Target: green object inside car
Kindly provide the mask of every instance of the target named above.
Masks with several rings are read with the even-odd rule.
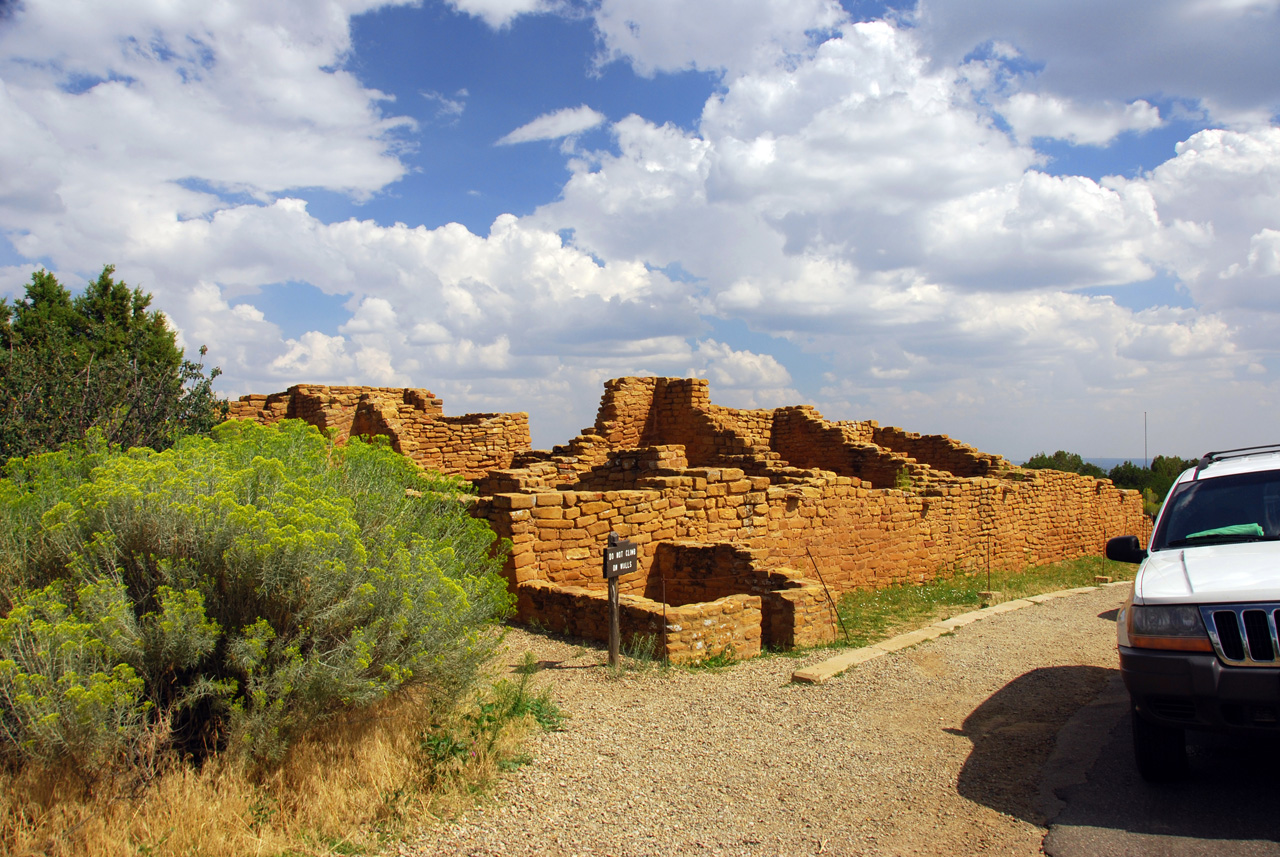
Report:
[[[1261,537],[1265,535],[1263,528],[1257,523],[1231,525],[1213,528],[1188,534],[1185,538],[1190,539],[1213,536],[1256,536]]]

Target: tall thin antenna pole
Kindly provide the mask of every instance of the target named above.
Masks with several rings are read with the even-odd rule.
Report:
[[[1148,469],[1149,465],[1148,459],[1147,436],[1147,412],[1144,410],[1144,469]]]

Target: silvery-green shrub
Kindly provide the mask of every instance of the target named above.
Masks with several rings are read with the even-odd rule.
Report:
[[[429,704],[447,707],[470,689],[497,642],[490,625],[511,607],[500,569],[502,554],[489,527],[466,514],[465,482],[426,474],[383,442],[336,445],[316,430],[295,420],[268,427],[234,420],[216,428],[211,437],[188,437],[169,450],[110,450],[94,438],[72,449],[10,461],[0,488],[0,740],[13,758],[89,760],[132,751],[146,735],[169,734],[178,751],[199,754],[228,747],[264,761],[279,758],[298,734],[339,711],[368,706],[409,685],[423,687]]]

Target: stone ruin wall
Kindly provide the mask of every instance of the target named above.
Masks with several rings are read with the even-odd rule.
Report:
[[[444,417],[442,401],[428,391],[419,389],[342,386],[296,385],[286,391],[269,395],[247,395],[232,403],[227,417],[253,420],[266,424],[289,418],[300,419],[324,431],[332,429],[338,442],[344,442],[351,436],[388,436],[393,448],[424,467],[468,479],[477,479],[491,470],[510,467],[516,455],[529,450],[531,445],[527,413],[473,414],[456,417]]]
[[[836,636],[832,598],[846,591],[1031,565],[1101,553],[1107,537],[1127,533],[1150,534],[1139,495],[1102,480],[1054,471],[1029,471],[941,435],[923,436],[869,421],[829,422],[810,406],[746,410],[711,405],[706,380],[624,377],[607,382],[595,424],[567,443],[547,451],[531,450],[526,413],[443,417],[441,401],[425,390],[301,385],[271,396],[245,396],[232,405],[230,416],[268,423],[292,416],[335,433],[340,442],[352,435],[388,435],[394,448],[426,467],[473,479],[481,495],[473,510],[513,544],[504,569],[517,599],[517,619],[580,637],[607,640],[608,612],[601,554],[610,530],[639,544],[638,571],[619,579],[623,643],[646,640],[673,661],[696,660],[730,647],[736,657],[752,656],[765,648],[820,644]]]
[[[638,571],[621,579],[624,640],[668,630],[666,653],[674,659],[693,659],[728,644],[740,656],[766,646],[806,645],[834,638],[834,614],[826,594],[998,569],[1009,569],[1102,553],[1108,536],[1149,531],[1139,495],[1102,480],[1054,471],[1026,471],[943,436],[922,436],[874,424],[828,422],[810,407],[738,411],[709,405],[705,380],[644,378],[609,381],[596,424],[569,444],[535,458],[526,468],[492,473],[479,483],[485,496],[476,510],[514,545],[507,569],[521,620],[597,640],[607,638],[606,583],[600,571],[605,538],[611,530],[641,546]],[[671,545],[685,543],[747,551],[750,570],[721,559],[715,566],[719,584],[701,583],[703,601],[691,603],[663,556]],[[697,606],[702,637],[672,641],[670,628],[690,626],[670,616]],[[791,608],[791,624],[769,616],[786,612],[779,604],[805,600]]]
[[[959,573],[1013,568],[1101,553],[1107,536],[1144,530],[1140,503],[1095,480],[1046,470],[1022,482],[988,479],[952,482],[924,494],[863,487],[858,480],[831,475],[774,485],[767,476],[749,477],[740,468],[692,469],[679,476],[650,476],[648,484],[662,487],[609,491],[549,491],[531,494],[500,494],[481,502],[481,512],[514,547],[506,568],[518,597],[519,619],[588,638],[607,637],[607,614],[603,611],[606,583],[601,574],[603,544],[611,530],[641,547],[638,571],[619,580],[622,595],[670,604],[693,597],[668,583],[664,600],[659,581],[670,573],[660,560],[665,547],[679,541],[744,546],[752,550],[755,567],[739,581],[773,571],[798,580],[824,609],[808,611],[811,622],[825,621],[828,632],[812,627],[789,639],[782,635],[762,642],[784,648],[832,639],[835,630],[824,587],[836,595],[852,589],[925,582]],[[545,590],[570,588],[584,606],[571,624],[544,611]],[[624,631],[624,637],[654,633],[662,628],[651,619]],[[735,585],[723,583],[706,589],[707,600],[723,599]],[[684,650],[669,646],[667,654],[678,658]],[[759,622],[755,616],[741,615],[740,622]],[[734,644],[739,655],[751,649]],[[742,631],[724,637],[739,640]]]

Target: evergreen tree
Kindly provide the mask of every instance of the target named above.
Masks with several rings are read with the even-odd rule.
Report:
[[[186,361],[162,312],[150,310],[151,295],[113,279],[114,268],[108,265],[81,295],[73,297],[49,271],[35,271],[22,299],[12,305],[0,299],[0,459],[57,449],[84,437],[91,428],[99,428],[108,443],[164,449],[184,433],[207,431],[225,415],[225,404],[216,398],[210,385],[220,372],[215,368],[205,377],[202,363]]]
[[[1142,490],[1151,488],[1152,475],[1149,469],[1137,465],[1127,460],[1112,468],[1108,476],[1117,487],[1129,489]]]
[[[1107,474],[1099,467],[1089,462],[1085,462],[1079,454],[1069,453],[1063,450],[1058,450],[1051,456],[1041,452],[1031,457],[1023,466],[1029,469],[1050,469],[1090,476],[1097,478],[1104,478]]]
[[[1197,459],[1183,459],[1176,456],[1157,456],[1151,460],[1150,470],[1152,475],[1150,487],[1156,495],[1162,499],[1166,496],[1174,481],[1184,470],[1197,465]]]

